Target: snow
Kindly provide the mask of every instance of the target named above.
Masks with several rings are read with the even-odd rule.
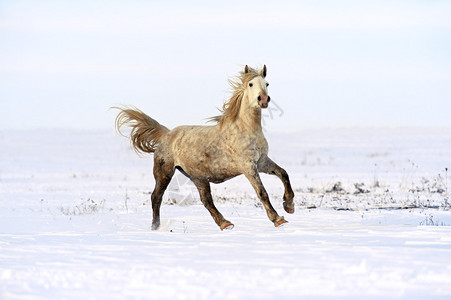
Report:
[[[140,158],[131,150],[126,140],[112,132],[58,130],[0,131],[0,299],[273,299],[277,297],[288,299],[451,299],[451,213],[449,199],[447,168],[451,167],[451,129],[392,128],[388,129],[330,129],[304,131],[293,134],[268,134],[271,157],[289,172],[295,194],[296,213],[288,216],[282,209],[283,186],[277,178],[262,174],[262,179],[275,207],[290,223],[276,229],[268,219],[249,183],[241,176],[222,184],[212,186],[213,195],[219,209],[236,227],[231,231],[220,231],[200,202],[194,186],[178,172],[167,191],[162,209],[162,229],[150,231],[151,213],[149,200],[153,185],[151,156]]]

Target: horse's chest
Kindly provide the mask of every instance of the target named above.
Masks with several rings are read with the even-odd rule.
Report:
[[[261,155],[263,154],[267,154],[267,145],[266,140],[263,140],[253,139],[251,140],[243,140],[243,141],[237,149],[232,149],[234,150],[229,153],[232,155],[239,158],[239,160],[250,161],[257,162]]]

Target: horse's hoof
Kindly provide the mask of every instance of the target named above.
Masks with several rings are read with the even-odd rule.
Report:
[[[160,225],[160,223],[156,223],[152,224],[151,230],[158,230]]]
[[[284,201],[283,206],[284,209],[287,213],[292,214],[295,212],[294,204],[291,205],[287,205]]]
[[[230,223],[232,222],[227,221],[223,223],[222,223],[220,227],[222,231],[223,230],[230,230],[234,228],[234,224]]]
[[[274,223],[276,228],[277,227],[284,226],[282,225],[289,222],[287,221],[286,221],[282,216],[279,220]]]

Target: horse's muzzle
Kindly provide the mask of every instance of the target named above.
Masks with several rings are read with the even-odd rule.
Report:
[[[258,98],[258,103],[259,107],[265,109],[263,108],[267,108],[270,101],[270,96],[266,95],[259,95]]]
[[[258,103],[260,108],[264,109],[268,107],[268,103],[263,103],[259,101],[259,103]]]

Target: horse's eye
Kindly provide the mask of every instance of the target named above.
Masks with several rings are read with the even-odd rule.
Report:
[[[269,83],[266,83],[266,86],[269,86]]]
[[[253,85],[253,83],[249,83],[249,87],[252,87]]]

